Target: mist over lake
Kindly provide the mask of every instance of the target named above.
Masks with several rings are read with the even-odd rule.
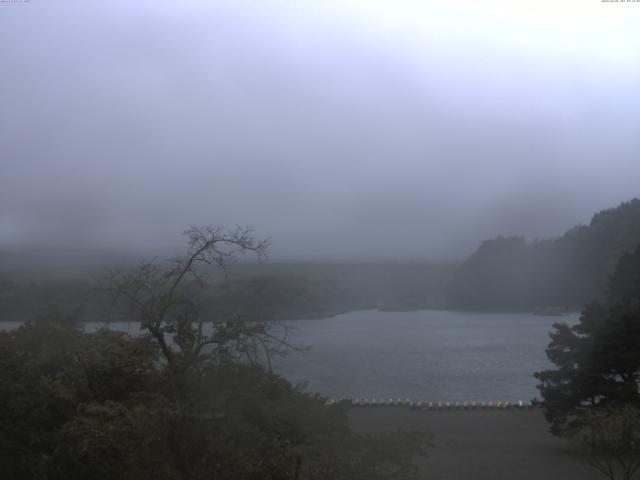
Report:
[[[612,480],[640,478],[640,0],[579,0],[520,2],[504,0],[232,0],[194,1],[0,0],[0,480],[593,480],[603,474]],[[463,403],[450,409],[429,403]]]

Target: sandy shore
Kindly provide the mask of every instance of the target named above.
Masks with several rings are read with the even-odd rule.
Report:
[[[602,475],[570,455],[566,443],[549,434],[547,425],[540,410],[472,411],[417,411],[404,407],[355,407],[350,414],[350,419],[355,431],[370,432],[392,430],[399,428],[425,431],[433,435],[433,448],[429,449],[429,458],[417,459],[423,478],[430,480],[592,480],[603,479]]]

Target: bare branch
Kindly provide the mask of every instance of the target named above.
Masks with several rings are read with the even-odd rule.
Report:
[[[218,225],[190,226],[184,233],[188,242],[187,252],[170,260],[168,268],[160,269],[155,261],[143,263],[129,272],[117,272],[111,275],[110,282],[115,301],[122,299],[126,301],[141,324],[141,328],[148,331],[156,341],[169,365],[173,365],[178,355],[184,358],[198,357],[203,351],[204,347],[224,341],[214,335],[210,338],[202,333],[202,320],[196,300],[197,294],[189,293],[187,279],[192,279],[200,291],[206,286],[206,279],[197,269],[198,264],[221,268],[227,278],[230,266],[242,255],[253,254],[261,261],[265,259],[269,244],[268,240],[257,241],[254,237],[252,228],[238,226],[230,231]],[[225,341],[235,339],[238,351],[247,346],[242,344],[243,339],[258,335],[266,335],[259,342],[268,354],[278,351],[269,344],[276,339],[262,330],[251,329],[236,320],[235,333]],[[230,330],[222,333],[228,335],[234,332]]]

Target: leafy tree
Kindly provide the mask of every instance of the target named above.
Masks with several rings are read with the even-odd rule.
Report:
[[[252,252],[262,257],[267,245],[252,238],[250,230],[240,229],[229,232],[217,227],[194,227],[188,231],[189,251],[165,264],[146,263],[131,271],[113,274],[110,282],[117,299],[125,300],[133,318],[141,323],[142,335],[135,337],[107,330],[87,334],[72,319],[56,316],[27,323],[17,330],[0,333],[0,463],[3,478],[60,480],[125,478],[135,480],[286,479],[301,480],[414,478],[416,471],[411,459],[422,452],[423,436],[405,432],[375,437],[353,434],[348,427],[347,405],[326,406],[324,398],[306,393],[270,371],[270,358],[288,347],[285,339],[274,334],[266,324],[235,315],[205,323],[199,301],[206,286],[207,266],[214,265],[226,271],[241,253]]]
[[[72,419],[76,418],[82,406],[106,402],[132,405],[138,402],[138,397],[156,389],[159,384],[156,349],[147,337],[129,337],[122,333],[105,330],[93,335],[84,334],[71,319],[55,314],[27,323],[15,331],[0,332],[0,436],[0,465],[6,479],[50,478],[52,457],[60,444],[60,432]]]
[[[640,406],[638,383],[640,379],[640,246],[634,253],[623,256],[610,280],[606,304],[593,303],[584,308],[578,325],[570,326],[563,324],[555,324],[547,354],[556,368],[536,373],[536,377],[540,380],[539,389],[544,399],[545,414],[551,425],[552,432],[558,435],[568,435],[583,425],[586,417],[594,410],[620,405]]]
[[[640,409],[626,405],[619,407],[607,407],[590,413],[585,417],[583,426],[571,436],[576,446],[576,452],[590,465],[611,480],[631,480],[640,467]]]

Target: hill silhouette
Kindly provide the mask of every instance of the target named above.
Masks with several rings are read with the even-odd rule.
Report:
[[[549,307],[578,308],[586,302],[600,298],[604,293],[606,281],[621,256],[634,251],[640,242],[640,199],[635,199],[596,213],[588,225],[578,225],[557,238],[528,242],[522,237],[498,237],[493,240],[484,241],[479,247],[455,272],[448,291],[448,302],[451,307],[469,309],[544,309]]]

